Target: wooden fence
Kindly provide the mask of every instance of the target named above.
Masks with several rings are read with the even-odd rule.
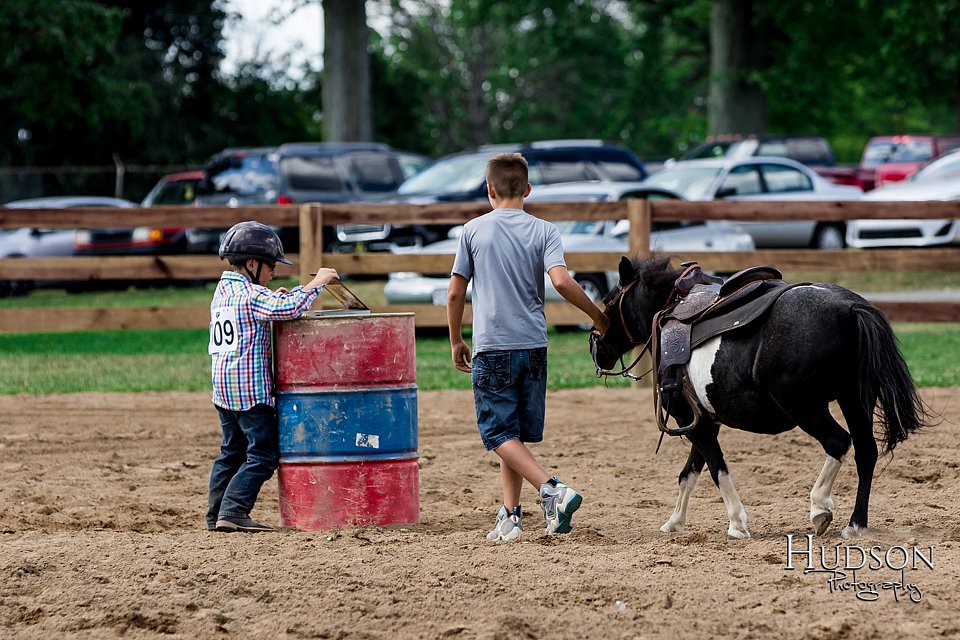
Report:
[[[490,210],[486,202],[424,205],[276,205],[235,208],[219,207],[185,207],[57,209],[0,209],[0,228],[100,228],[142,226],[226,228],[239,221],[255,219],[274,226],[300,226],[300,255],[293,256],[302,282],[309,280],[309,272],[322,265],[353,275],[384,275],[394,272],[449,273],[454,256],[376,253],[335,254],[322,252],[324,226],[352,224],[461,224]],[[541,203],[528,205],[529,212],[548,220],[630,220],[629,245],[631,255],[649,254],[651,221],[708,220],[804,220],[841,221],[860,218],[960,218],[960,202],[886,203],[856,201],[842,202],[627,201],[612,203]],[[697,260],[710,270],[732,271],[758,264],[771,264],[785,271],[797,270],[829,272],[860,271],[960,271],[960,245],[942,248],[851,250],[760,250],[744,252],[710,252],[677,256],[684,260]],[[0,280],[165,280],[217,278],[224,267],[215,255],[174,255],[0,259]],[[209,322],[207,307],[95,308],[0,308],[0,332],[85,330],[89,329],[205,327]],[[877,302],[892,320],[903,321],[960,321],[960,302]],[[615,270],[620,254],[598,253],[567,253],[569,269],[591,273]],[[414,311],[418,327],[434,327],[446,325],[445,308],[431,305],[387,305],[374,311]],[[581,321],[580,313],[568,304],[547,304],[548,323],[570,324]],[[290,267],[279,266],[278,275],[297,275]]]

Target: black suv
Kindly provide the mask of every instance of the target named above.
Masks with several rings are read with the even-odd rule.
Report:
[[[377,201],[395,190],[401,183],[431,162],[429,157],[377,143],[319,143],[302,142],[285,144],[278,147],[229,148],[213,156],[204,169],[204,176],[198,188],[197,205],[241,206],[254,204],[333,203]],[[191,251],[216,252],[222,230],[191,230]],[[286,252],[296,252],[299,247],[299,229],[286,227],[280,233]],[[336,250],[334,228],[325,229],[325,250]]]
[[[598,140],[553,140],[519,144],[486,145],[441,158],[426,169],[402,183],[390,202],[421,204],[441,202],[483,201],[487,199],[485,173],[487,161],[496,153],[519,152],[528,160],[529,178],[532,185],[591,180],[620,181],[640,181],[647,177],[647,173],[641,160],[630,149]],[[369,250],[389,250],[392,246],[421,245],[445,238],[450,226],[437,225],[422,227],[403,225],[345,225],[337,228],[337,239],[344,244],[364,242]]]

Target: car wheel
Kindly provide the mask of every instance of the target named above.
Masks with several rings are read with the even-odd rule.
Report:
[[[843,227],[839,225],[824,225],[818,225],[815,231],[813,245],[817,249],[841,249],[845,248],[845,235]]]
[[[606,285],[602,275],[594,274],[577,274],[573,277],[580,285],[589,298],[599,305],[602,301],[606,293]],[[583,331],[588,332],[593,329],[593,323],[587,322],[571,326],[557,327],[558,331]]]

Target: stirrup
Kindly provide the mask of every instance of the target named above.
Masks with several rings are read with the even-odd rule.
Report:
[[[655,385],[654,389],[655,411],[658,427],[662,433],[673,436],[679,436],[687,434],[694,430],[698,425],[702,415],[697,403],[693,401],[688,395],[687,386],[683,387],[681,395],[687,403],[693,414],[693,418],[690,424],[674,428],[668,427],[668,422],[670,417],[663,405],[663,393],[661,392],[660,385]]]

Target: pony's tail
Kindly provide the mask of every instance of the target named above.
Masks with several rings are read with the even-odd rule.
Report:
[[[929,425],[931,413],[920,397],[913,379],[899,349],[898,341],[889,322],[879,309],[869,304],[857,303],[852,308],[857,321],[858,329],[860,369],[860,395],[863,406],[869,416],[873,416],[875,408],[879,405],[879,420],[886,452],[890,452],[911,433]]]

